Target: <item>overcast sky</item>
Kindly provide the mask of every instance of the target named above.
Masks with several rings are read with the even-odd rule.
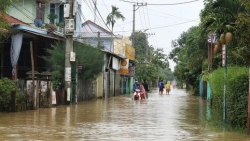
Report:
[[[126,17],[125,21],[117,20],[114,29],[114,34],[119,34],[125,36],[130,36],[133,28],[133,4],[135,4],[130,2],[142,3],[147,6],[136,6],[135,19],[135,31],[144,31],[149,34],[148,37],[149,45],[151,45],[155,48],[163,48],[165,53],[168,54],[172,50],[171,43],[172,40],[178,39],[178,38],[182,32],[187,31],[190,27],[195,26],[199,24],[199,16],[200,12],[204,7],[203,0],[96,0],[97,4],[97,8],[100,13],[96,12],[96,17],[95,15],[93,3],[94,0],[83,0],[83,10],[84,20],[88,20],[95,21],[99,25],[107,29],[108,29],[105,24],[107,15],[111,12],[111,5],[118,7],[120,12]],[[173,71],[175,64],[170,60],[170,66]],[[168,4],[176,4],[174,5],[166,5]],[[186,3],[184,4],[177,4],[179,3]],[[157,5],[162,4],[164,5]],[[111,27],[108,28],[111,29]]]

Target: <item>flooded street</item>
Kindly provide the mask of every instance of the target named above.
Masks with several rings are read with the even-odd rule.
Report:
[[[249,137],[244,134],[233,132],[223,132],[219,130],[213,130],[209,128],[204,120],[204,116],[206,113],[206,102],[199,97],[189,95],[183,90],[173,89],[170,93],[170,95],[159,95],[156,89],[149,93],[149,99],[147,100],[133,101],[130,95],[111,98],[105,100],[101,99],[84,102],[67,106],[57,106],[52,108],[13,113],[0,113],[0,141],[27,141],[40,140],[45,141],[49,140],[82,141],[84,140],[89,141],[145,141],[201,141],[250,141]]]

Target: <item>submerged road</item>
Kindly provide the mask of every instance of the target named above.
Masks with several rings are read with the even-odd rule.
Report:
[[[233,132],[224,132],[221,130],[216,130],[209,127],[205,120],[205,116],[210,112],[207,109],[206,101],[203,101],[200,97],[187,94],[185,90],[173,89],[168,96],[167,94],[159,95],[159,94],[156,88],[149,93],[149,99],[145,100],[133,101],[130,95],[124,95],[107,99],[103,99],[93,100],[67,106],[57,106],[52,108],[48,108],[14,113],[0,113],[0,141],[53,141],[57,140],[64,141],[250,141],[250,139],[244,134]]]

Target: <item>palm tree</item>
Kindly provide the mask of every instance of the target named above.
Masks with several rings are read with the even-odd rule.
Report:
[[[113,33],[113,28],[116,21],[116,19],[122,19],[124,22],[125,18],[118,9],[120,9],[112,5],[112,9],[111,13],[107,16],[106,21],[107,23],[105,24],[110,25],[110,23],[112,27],[112,31]]]

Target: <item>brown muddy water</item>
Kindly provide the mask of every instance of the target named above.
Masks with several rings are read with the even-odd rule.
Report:
[[[57,140],[62,141],[154,141],[237,141],[250,141],[250,138],[244,134],[233,132],[224,132],[221,130],[214,130],[207,126],[207,124],[203,117],[210,111],[207,111],[206,101],[201,100],[201,98],[196,96],[192,96],[186,93],[185,90],[173,89],[170,93],[170,95],[159,95],[156,89],[149,93],[149,99],[147,100],[133,101],[130,95],[125,95],[107,99],[103,99],[93,100],[67,106],[58,106],[51,108],[12,113],[0,113],[0,141],[53,141]]]

